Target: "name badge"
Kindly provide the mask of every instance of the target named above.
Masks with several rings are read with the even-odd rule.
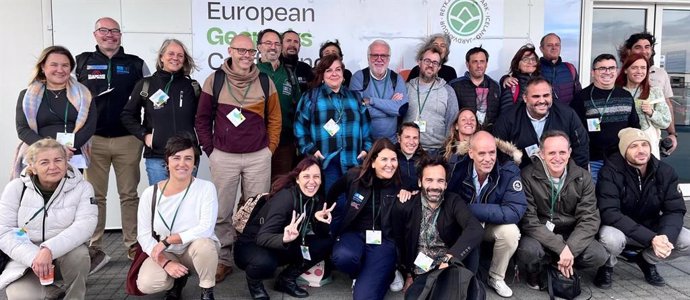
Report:
[[[366,242],[367,244],[371,244],[380,245],[382,242],[382,235],[380,230],[366,230]]]
[[[526,147],[525,148],[525,152],[527,153],[528,157],[530,157],[538,154],[539,148],[537,144],[533,144],[533,145]]]
[[[153,102],[154,108],[159,108],[163,106],[167,101],[169,97],[165,92],[160,89],[158,89],[153,95],[149,97],[149,100]]]
[[[433,264],[434,260],[423,253],[419,252],[414,262],[414,264],[425,272],[428,272]]]
[[[227,116],[227,117],[232,123],[235,127],[239,127],[240,124],[244,122],[246,118],[243,115],[241,111],[237,108],[236,108],[230,112]]]
[[[545,225],[548,230],[552,232],[553,232],[554,228],[555,228],[555,224],[550,221],[547,221]]]
[[[427,122],[423,120],[418,120],[413,122],[418,125],[420,133],[421,132],[426,132],[426,128]]]
[[[331,137],[335,135],[339,131],[340,127],[333,119],[330,119],[323,127]]]
[[[74,147],[74,143],[75,135],[74,133],[58,132],[56,136],[56,141],[62,145],[68,147]]]
[[[282,94],[288,96],[292,94],[292,87],[288,81],[285,81],[283,85],[282,92]]]
[[[30,243],[30,239],[25,229],[23,228],[13,228],[13,230],[16,240],[23,243]]]
[[[587,121],[588,131],[591,132],[597,132],[601,131],[601,119],[599,118],[588,118]]]
[[[303,259],[311,261],[311,259],[309,251],[309,247],[304,245],[302,245],[300,246],[301,252]]]

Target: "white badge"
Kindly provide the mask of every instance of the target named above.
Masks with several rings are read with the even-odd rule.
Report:
[[[291,84],[287,81],[285,81],[283,85],[282,92],[283,95],[287,95],[288,96],[292,94],[292,88]]]
[[[333,119],[330,119],[323,127],[328,133],[330,136],[334,136],[339,131],[340,127]]]
[[[236,108],[230,112],[227,116],[227,117],[232,123],[235,127],[238,127],[241,123],[245,121],[246,118],[243,115],[241,111],[237,108]]]
[[[75,135],[74,133],[58,132],[56,136],[56,141],[62,145],[65,146],[70,147],[74,147],[74,143]]]
[[[304,245],[302,245],[300,246],[303,259],[311,261],[311,259],[309,251],[309,247]]]
[[[113,88],[108,88],[108,89],[98,94],[97,97],[100,96],[104,95],[113,91],[115,89]]]
[[[550,221],[547,221],[545,225],[548,230],[552,232],[553,232],[554,228],[555,228],[555,224]]]
[[[421,132],[426,132],[426,126],[427,122],[422,120],[418,120],[413,122],[418,125],[420,133]]]
[[[380,230],[366,230],[366,242],[367,244],[371,244],[380,245],[382,242],[382,235]]]
[[[415,265],[420,268],[425,272],[428,272],[431,268],[433,264],[434,260],[423,253],[419,252],[414,262]]]
[[[591,132],[597,132],[601,131],[601,119],[597,118],[588,118],[587,121],[588,131]]]
[[[153,102],[154,108],[159,108],[163,106],[167,101],[169,97],[165,92],[160,89],[158,89],[153,95],[149,97],[149,100]]]
[[[13,228],[13,230],[16,240],[22,243],[29,243],[31,242],[29,237],[26,231],[22,228]]]
[[[527,153],[528,157],[531,157],[538,154],[539,148],[537,144],[533,144],[533,145],[526,147],[525,148],[525,152]]]

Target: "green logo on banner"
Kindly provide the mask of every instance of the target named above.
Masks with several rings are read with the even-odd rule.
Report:
[[[455,40],[462,43],[467,43],[474,39],[480,39],[484,34],[488,27],[490,19],[488,15],[488,5],[485,0],[448,0],[441,6],[441,17],[442,15],[441,28]]]

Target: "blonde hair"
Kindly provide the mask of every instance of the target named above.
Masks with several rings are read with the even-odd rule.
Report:
[[[68,58],[70,65],[70,72],[74,71],[75,67],[75,60],[70,51],[66,48],[62,46],[51,46],[44,49],[41,53],[36,64],[35,64],[33,73],[31,78],[31,82],[35,81],[46,82],[46,77],[42,69],[46,62],[50,54],[60,54],[65,56]]]
[[[165,53],[169,45],[176,44],[180,46],[183,50],[184,56],[185,58],[183,64],[183,71],[185,75],[189,75],[195,70],[199,70],[193,58],[185,45],[180,41],[176,39],[166,39],[162,44],[159,50],[156,65],[156,69],[159,71],[163,70],[163,64],[161,60]]]
[[[52,149],[58,150],[64,159],[68,158],[67,157],[66,151],[64,147],[59,143],[55,140],[51,138],[44,138],[34,143],[27,148],[25,155],[25,159],[28,165],[33,165],[36,161],[36,157],[38,154],[48,150],[54,150]]]

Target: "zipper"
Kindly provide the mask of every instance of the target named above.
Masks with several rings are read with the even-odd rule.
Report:
[[[473,191],[472,194],[471,200],[469,204],[473,204],[475,202],[476,198],[476,191],[473,185],[468,184],[466,181],[463,181],[463,184],[467,186]]]
[[[496,188],[500,179],[500,172],[495,183],[491,189],[486,193],[485,192],[484,196],[482,200],[482,203],[488,203],[488,195],[492,193]],[[489,178],[486,179],[489,180]]]

